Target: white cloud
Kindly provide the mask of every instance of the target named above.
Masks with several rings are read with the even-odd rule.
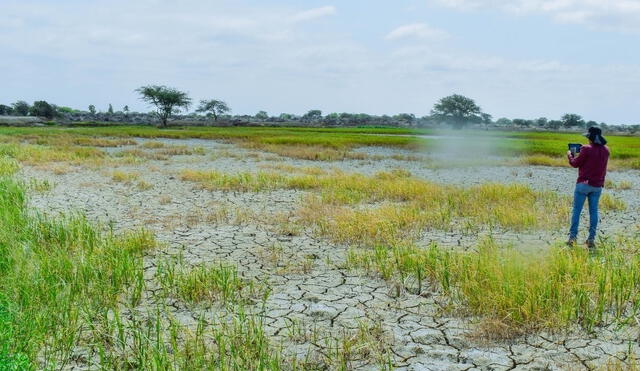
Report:
[[[462,10],[495,9],[518,15],[531,14],[546,14],[558,22],[567,23],[582,24],[603,29],[634,32],[640,32],[640,0],[635,0],[431,0],[447,6]]]
[[[291,18],[295,22],[302,22],[324,17],[336,14],[336,8],[333,6],[326,6],[322,7],[316,8],[297,13]]]
[[[449,34],[443,30],[431,27],[425,23],[415,23],[401,26],[388,33],[385,37],[386,40],[409,39],[436,40],[442,40],[448,38]]]

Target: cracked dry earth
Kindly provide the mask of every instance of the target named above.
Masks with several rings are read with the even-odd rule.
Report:
[[[113,182],[110,169],[92,170],[78,167],[65,174],[55,174],[47,170],[24,167],[20,175],[26,178],[46,179],[54,185],[49,192],[31,194],[31,205],[49,213],[76,211],[86,214],[89,219],[110,225],[117,230],[148,228],[163,244],[145,258],[145,278],[148,290],[141,306],[152,305],[155,272],[160,260],[181,255],[187,264],[193,266],[221,262],[235,263],[243,275],[268,283],[271,292],[263,312],[265,331],[275,344],[282,343],[285,354],[302,358],[309,354],[321,355],[331,352],[331,341],[365,323],[376,324],[381,329],[375,340],[391,350],[391,362],[394,368],[416,370],[496,370],[597,369],[614,360],[626,361],[629,353],[639,354],[638,327],[603,328],[590,335],[575,329],[561,334],[535,334],[509,342],[479,342],[473,340],[474,320],[460,317],[442,309],[443,298],[435,291],[418,296],[399,289],[386,282],[343,267],[348,247],[330,243],[305,230],[293,234],[284,232],[268,220],[295,210],[305,192],[285,190],[252,193],[208,191],[181,180],[179,174],[182,169],[215,169],[223,172],[258,171],[265,164],[284,163],[296,166],[315,166],[368,174],[400,167],[407,168],[414,176],[445,183],[472,184],[499,179],[504,182],[523,181],[538,189],[549,189],[568,194],[575,175],[574,169],[531,167],[476,167],[469,169],[429,169],[417,162],[398,161],[388,157],[403,151],[380,148],[367,148],[367,153],[388,156],[380,161],[354,160],[335,162],[314,162],[277,157],[269,154],[252,152],[219,142],[199,140],[159,140],[166,144],[204,147],[206,155],[174,156],[165,161],[149,161],[139,165],[121,166],[119,170],[138,173],[140,178],[154,187],[144,190],[137,189],[136,182],[129,184]],[[640,203],[636,189],[617,192],[629,205],[627,211],[604,216],[604,234],[637,228],[636,216]],[[549,242],[563,237],[564,230],[538,234],[504,234],[497,236],[528,248],[545,248]],[[194,326],[205,308],[194,309],[177,300],[167,299],[174,316],[187,326]],[[424,236],[424,243],[433,240],[445,245],[470,247],[479,236],[458,236],[435,232]],[[355,369],[380,369],[373,357],[363,356],[348,364]],[[640,172],[627,171],[611,174],[617,181],[627,180],[640,185]],[[209,155],[220,150],[232,151],[236,157],[213,157]],[[222,208],[235,217],[210,218]],[[255,217],[242,219],[242,213],[250,213]]]

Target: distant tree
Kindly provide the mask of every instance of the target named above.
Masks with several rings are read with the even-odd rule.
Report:
[[[43,117],[48,119],[52,119],[57,115],[56,108],[47,102],[45,101],[35,101],[30,109],[30,113],[32,116]]]
[[[483,124],[488,125],[492,124],[492,115],[491,115],[487,113],[481,113],[480,116],[481,120]]]
[[[530,121],[525,119],[521,119],[517,118],[519,119],[513,119],[512,122],[514,126],[520,127],[522,128],[531,126],[530,125]]]
[[[91,104],[91,105],[88,106],[89,112],[93,115],[97,114],[96,113],[96,109],[95,106]]]
[[[541,128],[547,127],[548,123],[548,119],[545,117],[541,117],[535,120],[535,125]]]
[[[585,128],[593,127],[594,126],[598,126],[598,123],[592,120],[585,122]]]
[[[442,98],[437,104],[436,102],[431,112],[432,116],[440,120],[451,124],[455,128],[461,128],[470,123],[481,121],[481,108],[471,99],[461,95],[456,94]]]
[[[31,106],[26,102],[24,101],[18,101],[12,104],[12,105],[14,113],[15,114],[19,116],[26,116],[29,114]]]
[[[58,107],[54,106],[57,112],[63,113],[67,113],[68,114],[76,112],[73,108],[64,106],[60,106]]]
[[[125,115],[128,115],[129,111],[129,109],[128,105],[125,105],[123,108],[123,113],[124,111]]]
[[[412,125],[415,123],[416,119],[414,114],[402,113],[393,116],[393,120],[397,122],[402,123],[406,125]],[[370,117],[366,118],[369,119],[369,118]]]
[[[340,115],[340,114],[334,112],[329,114],[324,117],[324,123],[328,125],[337,125],[341,124]]]
[[[111,103],[110,105],[109,103],[107,112],[109,115],[113,115],[114,113],[113,107]]]
[[[547,124],[548,129],[557,130],[563,125],[563,122],[559,120],[549,120]]]
[[[225,101],[217,100],[213,99],[211,100],[201,100],[199,106],[196,111],[202,113],[210,113],[214,117],[214,121],[217,121],[219,116],[220,116],[228,113],[232,111]]]
[[[512,120],[502,117],[504,118],[500,118],[496,121],[496,125],[501,126],[508,127],[512,125]]]
[[[13,108],[10,106],[0,104],[0,115],[11,115],[13,112]]]
[[[577,114],[566,114],[561,117],[562,125],[566,128],[570,128],[580,126],[584,126],[585,123],[581,116]]]
[[[320,110],[311,110],[304,114],[301,118],[301,120],[305,122],[317,122],[321,120],[322,118],[322,111]]]
[[[156,107],[156,114],[160,120],[162,128],[167,126],[167,122],[171,115],[180,111],[180,108],[188,109],[189,105],[191,104],[191,100],[186,92],[180,91],[174,88],[158,85],[147,85],[134,90],[141,95],[142,100]]]
[[[279,120],[284,121],[292,121],[295,119],[295,115],[287,113],[281,113],[278,118]]]
[[[255,116],[256,119],[261,121],[265,121],[268,120],[269,117],[267,112],[265,111],[259,111]]]

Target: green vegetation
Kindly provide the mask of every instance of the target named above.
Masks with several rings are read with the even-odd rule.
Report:
[[[214,302],[221,302],[225,304],[236,304],[242,302],[249,302],[253,299],[264,299],[268,293],[265,289],[252,280],[246,279],[240,276],[235,266],[220,263],[206,266],[199,266],[189,269],[185,267],[183,261],[179,260],[169,260],[160,265],[158,272],[158,279],[165,291],[189,303],[197,303],[205,301]]]
[[[43,357],[42,364],[51,367],[64,364],[73,350],[86,335],[85,328],[101,316],[106,315],[105,310],[115,307],[119,297],[135,286],[142,267],[141,253],[155,244],[152,237],[146,232],[131,233],[120,237],[101,233],[80,217],[65,217],[52,219],[29,213],[25,206],[25,195],[22,186],[5,176],[0,181],[0,294],[4,316],[9,318],[2,330],[1,340],[6,332],[11,338],[6,352],[14,358],[36,360],[38,356]],[[128,296],[130,300],[135,300],[135,294],[133,289]]]
[[[75,362],[84,362],[92,367],[110,369],[281,369],[284,364],[278,352],[274,351],[262,330],[261,320],[240,305],[234,305],[227,315],[210,324],[200,320],[195,332],[179,323],[162,305],[132,317],[122,315],[141,303],[144,289],[142,254],[156,245],[152,236],[143,230],[119,236],[97,229],[80,216],[45,217],[26,209],[24,187],[9,177],[17,168],[14,160],[0,157],[0,270],[0,368],[4,370],[45,369],[61,369]],[[180,291],[187,298],[199,299],[200,289],[215,282],[221,294],[232,302],[241,281],[229,267],[199,269],[176,277]],[[77,358],[78,351],[89,356]]]
[[[213,139],[235,143],[250,149],[262,150],[289,157],[316,160],[366,159],[366,155],[351,150],[365,146],[379,146],[408,149],[424,153],[437,153],[444,148],[463,144],[468,148],[470,143],[479,143],[487,153],[514,157],[505,163],[551,166],[568,166],[565,158],[567,142],[585,142],[583,137],[576,133],[473,131],[456,131],[452,134],[445,132],[439,134],[461,136],[467,139],[441,138],[437,139],[417,137],[413,135],[430,135],[433,131],[422,129],[379,128],[361,128],[231,127],[183,128],[159,129],[151,127],[129,126],[105,127],[43,128],[0,128],[1,146],[24,144],[41,147],[26,149],[36,152],[54,152],[52,157],[44,155],[32,161],[60,161],[70,158],[87,157],[87,154],[75,155],[70,154],[79,151],[76,146],[116,146],[134,144],[133,138],[164,138],[183,139],[190,138]],[[612,153],[610,168],[640,168],[640,142],[637,137],[607,136]],[[103,152],[94,149],[90,156],[95,157],[105,156]],[[30,156],[24,155],[24,159],[28,161]],[[65,157],[60,152],[70,153]],[[151,144],[144,147],[151,150]]]
[[[399,281],[417,295],[424,290],[424,281],[430,281],[445,293],[456,307],[483,318],[495,337],[506,337],[523,334],[533,330],[564,328],[576,323],[589,330],[595,327],[634,319],[640,308],[640,259],[638,254],[640,246],[637,240],[606,241],[601,247],[597,256],[591,256],[586,249],[571,249],[555,248],[545,253],[527,253],[506,247],[499,247],[492,239],[479,244],[477,251],[461,252],[440,248],[435,245],[425,248],[408,245],[377,246],[372,249],[351,249],[348,264],[382,276],[386,279]]]

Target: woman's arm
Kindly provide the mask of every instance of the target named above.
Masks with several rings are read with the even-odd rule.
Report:
[[[568,157],[569,163],[572,167],[577,168],[581,167],[585,162],[588,156],[589,152],[588,147],[582,147],[582,149],[577,157],[572,156],[572,155],[569,151],[568,153]]]

